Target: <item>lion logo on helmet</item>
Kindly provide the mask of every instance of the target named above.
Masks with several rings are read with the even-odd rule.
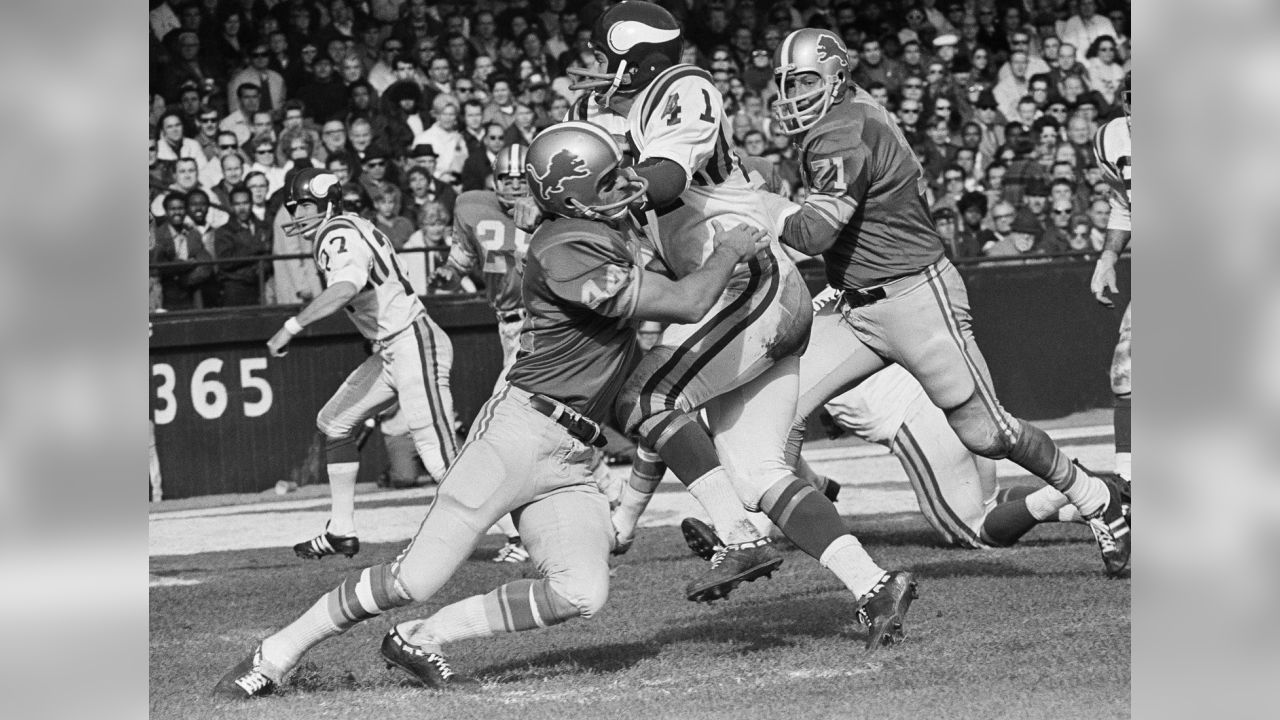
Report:
[[[545,172],[539,173],[532,163],[526,164],[526,173],[532,177],[539,193],[543,200],[551,201],[553,195],[560,193],[565,190],[564,184],[571,180],[588,177],[590,172],[587,162],[580,156],[568,149],[562,149],[551,157]],[[555,178],[554,183],[548,183],[547,178]]]
[[[848,58],[847,53],[840,48],[839,43],[835,37],[825,33],[821,33],[818,38],[815,51],[816,55],[816,59],[819,64],[823,63],[832,58],[836,59],[842,67],[848,68]]]

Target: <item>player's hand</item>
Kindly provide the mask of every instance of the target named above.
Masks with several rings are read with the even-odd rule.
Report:
[[[1114,264],[1115,260],[1105,254],[1097,260],[1090,284],[1090,289],[1097,301],[1107,307],[1114,307],[1114,303],[1107,295],[1108,290],[1112,293],[1118,293]]]
[[[532,197],[525,196],[517,199],[512,209],[514,222],[518,228],[527,232],[532,232],[541,220],[543,215],[541,210]]]
[[[270,355],[274,357],[282,357],[286,355],[288,351],[288,345],[294,335],[284,328],[280,328],[267,343]]]
[[[712,224],[715,230],[713,241],[717,248],[724,247],[735,254],[739,262],[746,261],[769,245],[769,236],[763,228],[750,226],[745,223],[741,223],[735,227],[728,229],[723,228],[718,222],[713,220]]]
[[[429,278],[427,283],[428,289],[435,290],[447,286],[453,281],[454,277],[452,271],[446,266],[441,266],[436,269]]]

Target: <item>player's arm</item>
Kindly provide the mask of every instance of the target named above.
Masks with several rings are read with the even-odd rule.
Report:
[[[696,170],[704,166],[715,153],[720,139],[723,98],[707,76],[694,74],[674,80],[661,97],[647,100],[641,109],[645,148],[632,169],[650,184],[645,209],[661,209],[673,203],[689,186]]]
[[[842,229],[851,221],[859,206],[859,198],[864,197],[868,187],[867,148],[861,143],[844,142],[830,152],[812,152],[808,162],[809,192],[803,204],[785,218],[780,239],[782,243],[806,255],[819,255],[834,245]]]
[[[669,323],[692,323],[701,320],[710,310],[721,295],[731,278],[736,264],[747,260],[768,245],[769,238],[763,229],[741,224],[728,230],[715,223],[714,250],[701,267],[678,281],[672,280],[661,272],[645,269],[641,274],[636,303],[632,317],[639,320]]]
[[[1118,167],[1108,159],[1103,142],[1104,126],[1095,137],[1094,150],[1105,179],[1110,186],[1110,212],[1103,249],[1096,263],[1090,283],[1090,290],[1098,302],[1108,307],[1115,306],[1107,294],[1118,292],[1115,270],[1120,254],[1127,248],[1131,238],[1131,207],[1128,190]]]
[[[480,257],[478,253],[483,252],[469,224],[464,217],[465,213],[459,207],[454,214],[454,239],[446,262],[437,268],[431,279],[432,287],[448,285],[460,277],[469,275],[479,264]]]
[[[326,289],[295,316],[288,319],[267,343],[271,356],[280,357],[286,354],[288,343],[307,326],[332,314],[347,305],[369,281],[372,255],[367,245],[354,229],[343,229],[327,233],[318,240],[320,246],[317,252],[320,269],[328,281]]]

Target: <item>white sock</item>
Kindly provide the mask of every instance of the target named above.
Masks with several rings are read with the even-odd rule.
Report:
[[[871,591],[886,573],[866,552],[855,536],[847,534],[839,537],[824,550],[819,560],[821,565],[831,571],[858,598]]]
[[[353,536],[357,534],[354,515],[355,509],[354,504],[356,481],[359,468],[359,462],[345,462],[327,464],[331,494],[331,514],[327,532],[337,536]]]
[[[412,620],[396,625],[399,634],[412,644],[420,647],[429,652],[441,653],[441,646],[450,642],[466,639],[488,637],[494,634],[487,617],[483,595],[475,595],[454,603],[443,608],[424,620]]]
[[[1058,511],[1058,521],[1066,523],[1084,523],[1084,517],[1074,505],[1067,504]]]
[[[509,514],[503,516],[495,523],[494,528],[498,529],[506,538],[519,537],[519,532],[515,525],[513,520]]]
[[[1105,509],[1109,499],[1109,491],[1103,481],[1077,469],[1075,482],[1066,494],[1069,501],[1077,507],[1085,517],[1094,517],[1100,514]]]
[[[1070,505],[1069,499],[1062,493],[1051,486],[1046,485],[1025,497],[1026,506],[1032,517],[1039,521],[1043,521],[1058,514],[1060,509]]]
[[[1131,481],[1131,458],[1132,456],[1130,452],[1117,452],[1115,455],[1115,472],[1126,480]]]
[[[326,593],[310,608],[292,623],[264,640],[262,644],[262,658],[268,666],[266,674],[279,683],[285,674],[296,665],[304,653],[327,638],[336,636],[343,632],[331,621],[328,608],[330,593]],[[278,672],[279,677],[273,676],[273,671]]]
[[[779,537],[784,537],[781,532],[772,522],[764,512],[747,512],[747,518],[751,523],[758,535],[762,537],[769,537],[775,539]]]
[[[688,490],[698,501],[708,514],[716,532],[727,545],[750,542],[760,539],[727,473],[723,467],[718,466],[690,484]]]

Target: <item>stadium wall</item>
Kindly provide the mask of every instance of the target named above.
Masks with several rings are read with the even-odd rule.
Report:
[[[298,476],[311,454],[314,462],[316,413],[349,372],[368,355],[367,345],[341,313],[316,324],[293,342],[287,358],[270,359],[264,343],[297,307],[269,307],[154,314],[150,344],[151,410],[166,499],[225,493],[259,492]],[[1087,290],[1093,262],[1083,259],[1061,259],[1041,264],[988,263],[959,267],[968,284],[976,337],[989,363],[998,394],[1012,413],[1032,420],[1059,417],[1083,410],[1111,406],[1108,371],[1120,319],[1127,298],[1129,262],[1126,257],[1118,269],[1124,294],[1113,311],[1098,305]],[[457,417],[468,426],[489,394],[502,364],[494,317],[482,298],[433,295],[424,299],[433,318],[449,333],[455,350],[452,385]],[[364,446],[360,481],[373,481],[385,465],[382,440],[376,431]],[[820,290],[824,281],[820,264],[803,266],[812,291]],[[822,423],[810,422],[812,434],[821,435]]]

